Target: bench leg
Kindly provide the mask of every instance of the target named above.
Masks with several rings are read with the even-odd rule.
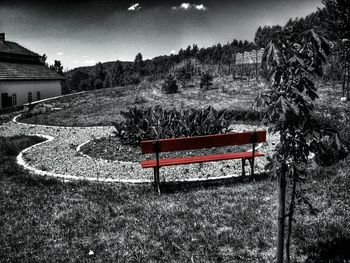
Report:
[[[245,177],[245,160],[247,160],[243,158],[241,159],[242,161],[242,177]]]
[[[159,195],[161,194],[160,187],[159,172],[159,167],[154,167],[154,185],[155,191],[157,191]]]
[[[248,159],[248,160],[251,167],[251,176],[254,180],[254,158],[252,158]]]

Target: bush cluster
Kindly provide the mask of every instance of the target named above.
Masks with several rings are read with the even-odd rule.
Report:
[[[330,112],[330,114],[324,115],[315,115],[312,122],[315,122],[320,132],[320,137],[317,142],[313,142],[312,149],[315,155],[315,159],[316,163],[322,166],[329,166],[335,163],[344,158],[348,155],[350,143],[349,145],[350,136],[349,125],[339,120],[340,116],[340,112]]]
[[[176,82],[176,80],[173,76],[169,75],[168,75],[165,80],[162,86],[162,91],[167,94],[171,94],[179,92],[178,91],[178,86]]]
[[[203,90],[208,90],[211,85],[212,87],[212,83],[213,77],[210,73],[207,72],[203,74],[200,81],[200,89]]]
[[[119,123],[115,122],[113,124],[116,129],[115,134],[121,141],[124,144],[136,146],[139,145],[142,140],[148,139],[184,137],[223,133],[227,132],[229,127],[231,118],[229,112],[226,110],[221,110],[217,111],[212,106],[205,109],[195,109],[179,110],[175,109],[167,110],[158,106],[145,109],[133,107],[126,112],[120,113],[124,116],[125,120]]]
[[[262,113],[258,111],[248,110],[229,110],[231,111],[227,111],[227,115],[230,120],[235,121],[242,121],[247,122],[245,121],[259,122],[262,120],[263,116],[263,114]]]

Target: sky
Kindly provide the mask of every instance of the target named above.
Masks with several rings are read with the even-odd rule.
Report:
[[[7,40],[16,42],[29,49],[41,55],[45,53],[50,64],[55,60],[60,60],[65,69],[71,69],[76,67],[94,65],[98,62],[103,62],[119,60],[132,62],[139,51],[145,60],[160,55],[168,55],[195,43],[200,47],[208,47],[218,43],[224,44],[235,39],[253,41],[255,32],[258,26],[284,24],[291,18],[302,17],[322,7],[321,0],[200,0],[196,1],[156,0],[135,0],[129,1],[117,0],[0,0],[0,32],[5,32]]]

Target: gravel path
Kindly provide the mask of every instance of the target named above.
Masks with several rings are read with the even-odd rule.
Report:
[[[97,138],[111,135],[115,127],[64,127],[46,126],[18,123],[11,121],[0,126],[0,136],[29,135],[44,135],[53,137],[53,139],[37,145],[26,150],[18,157],[22,157],[22,164],[25,168],[42,175],[59,177],[66,179],[75,179],[98,180],[109,182],[118,182],[141,183],[153,181],[153,169],[142,169],[138,162],[107,161],[94,159],[83,156],[76,151],[77,147],[84,142]],[[213,179],[216,177],[222,177],[237,176],[241,174],[241,160],[232,160],[228,161],[200,164],[194,164],[183,166],[174,166],[161,168],[161,180],[172,181]],[[263,144],[259,151],[271,156],[274,148],[278,140],[277,136],[268,134],[267,139],[268,143]],[[262,172],[266,161],[265,157],[256,158],[256,173]],[[234,131],[254,130],[258,127],[249,125],[233,125]],[[249,173],[248,165],[245,172]]]

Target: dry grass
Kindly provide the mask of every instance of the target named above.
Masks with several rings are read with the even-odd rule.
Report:
[[[125,111],[128,107],[136,105],[143,107],[147,107],[159,105],[165,108],[199,108],[211,106],[217,109],[225,109],[240,111],[252,111],[254,100],[259,93],[263,92],[265,88],[256,84],[247,82],[234,81],[227,77],[214,80],[214,84],[212,89],[204,92],[199,89],[198,81],[194,81],[193,86],[185,89],[181,89],[180,93],[172,94],[163,94],[161,91],[161,82],[151,83],[146,83],[135,95],[135,87],[131,86],[98,90],[75,96],[60,99],[54,102],[55,107],[64,108],[61,110],[42,114],[29,118],[23,119],[24,122],[30,123],[54,125],[67,126],[88,126],[111,125],[111,122],[123,120],[120,111]],[[330,107],[345,111],[348,107],[348,103],[344,102],[340,103],[341,89],[340,84],[330,83],[318,83],[320,99],[316,101],[317,110],[323,111]],[[135,98],[143,98],[139,101]]]
[[[88,126],[111,125],[111,122],[121,120],[120,112],[127,110],[128,107],[135,105],[146,107],[160,105],[165,108],[199,108],[212,106],[217,109],[246,110],[251,111],[253,108],[253,101],[258,92],[262,92],[262,88],[257,86],[248,86],[248,83],[242,83],[225,79],[215,80],[213,89],[204,92],[199,89],[199,84],[192,88],[180,89],[180,93],[172,94],[163,94],[161,91],[161,83],[150,83],[140,90],[140,94],[135,94],[135,87],[130,86],[113,88],[96,91],[61,99],[54,103],[55,107],[64,108],[61,110],[42,114],[29,118],[23,119],[24,122],[40,124],[44,124],[66,126]],[[135,103],[135,97],[142,96],[142,103]]]

